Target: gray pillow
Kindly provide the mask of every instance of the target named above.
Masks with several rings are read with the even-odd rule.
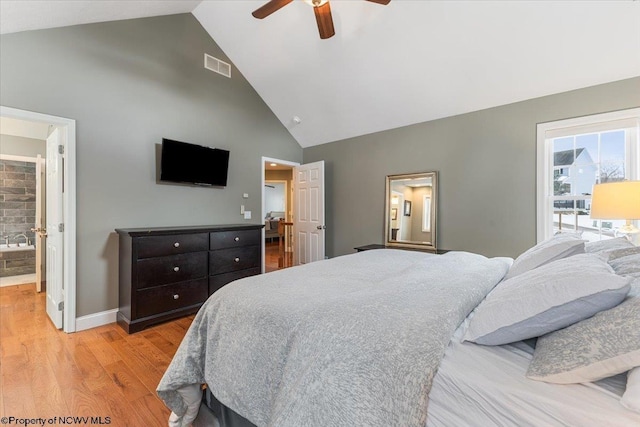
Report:
[[[635,246],[632,243],[624,237],[603,240],[591,242],[586,243],[584,249],[586,253],[599,253],[606,252],[618,249],[633,247]]]
[[[464,338],[465,340],[487,345],[499,345],[540,336],[565,327],[591,316],[598,312],[618,305],[627,295],[631,279],[615,275],[611,267],[597,254],[582,254],[555,261],[502,282],[494,289],[476,309]]]
[[[554,332],[539,338],[527,375],[531,379],[561,384],[590,382],[625,372],[640,365],[640,285],[634,285],[628,297],[618,306],[601,312],[589,318],[564,329]]]
[[[504,279],[508,279],[553,261],[574,255],[584,253],[585,244],[585,240],[582,240],[578,234],[570,233],[572,234],[558,234],[534,246],[516,258]]]
[[[628,248],[619,249],[608,252],[608,263],[618,275],[629,276],[637,278],[640,278],[640,247],[633,246]]]

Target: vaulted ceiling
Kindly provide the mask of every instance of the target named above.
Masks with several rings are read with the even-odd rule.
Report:
[[[435,1],[393,0],[385,6],[362,0],[331,0],[331,6],[336,35],[326,40],[320,40],[311,5],[296,0],[261,21],[252,17],[251,12],[264,4],[267,0],[141,1],[82,0],[70,1],[21,1],[1,0],[0,5],[0,32],[5,33],[94,22],[191,12],[301,145],[306,147],[533,98],[632,77],[640,76],[640,1]]]

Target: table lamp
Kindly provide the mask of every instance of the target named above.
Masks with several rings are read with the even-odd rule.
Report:
[[[632,220],[640,219],[640,181],[620,181],[610,183],[596,184],[593,188],[592,200],[590,216],[594,219],[625,219],[627,224],[621,227],[616,231],[623,234],[632,234],[639,233],[640,230],[632,224]]]

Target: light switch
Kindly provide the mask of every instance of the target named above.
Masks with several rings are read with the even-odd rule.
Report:
[[[248,193],[243,193],[243,197],[244,199],[248,199],[249,197]]]
[[[244,214],[245,212],[245,206],[243,205],[241,205],[240,210],[240,214]]]
[[[251,211],[244,211],[244,219],[251,219]]]

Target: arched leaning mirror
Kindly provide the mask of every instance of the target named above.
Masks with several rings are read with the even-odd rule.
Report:
[[[397,175],[387,175],[386,180],[385,217],[385,246],[401,246],[436,250],[437,212],[437,172],[418,173]]]

